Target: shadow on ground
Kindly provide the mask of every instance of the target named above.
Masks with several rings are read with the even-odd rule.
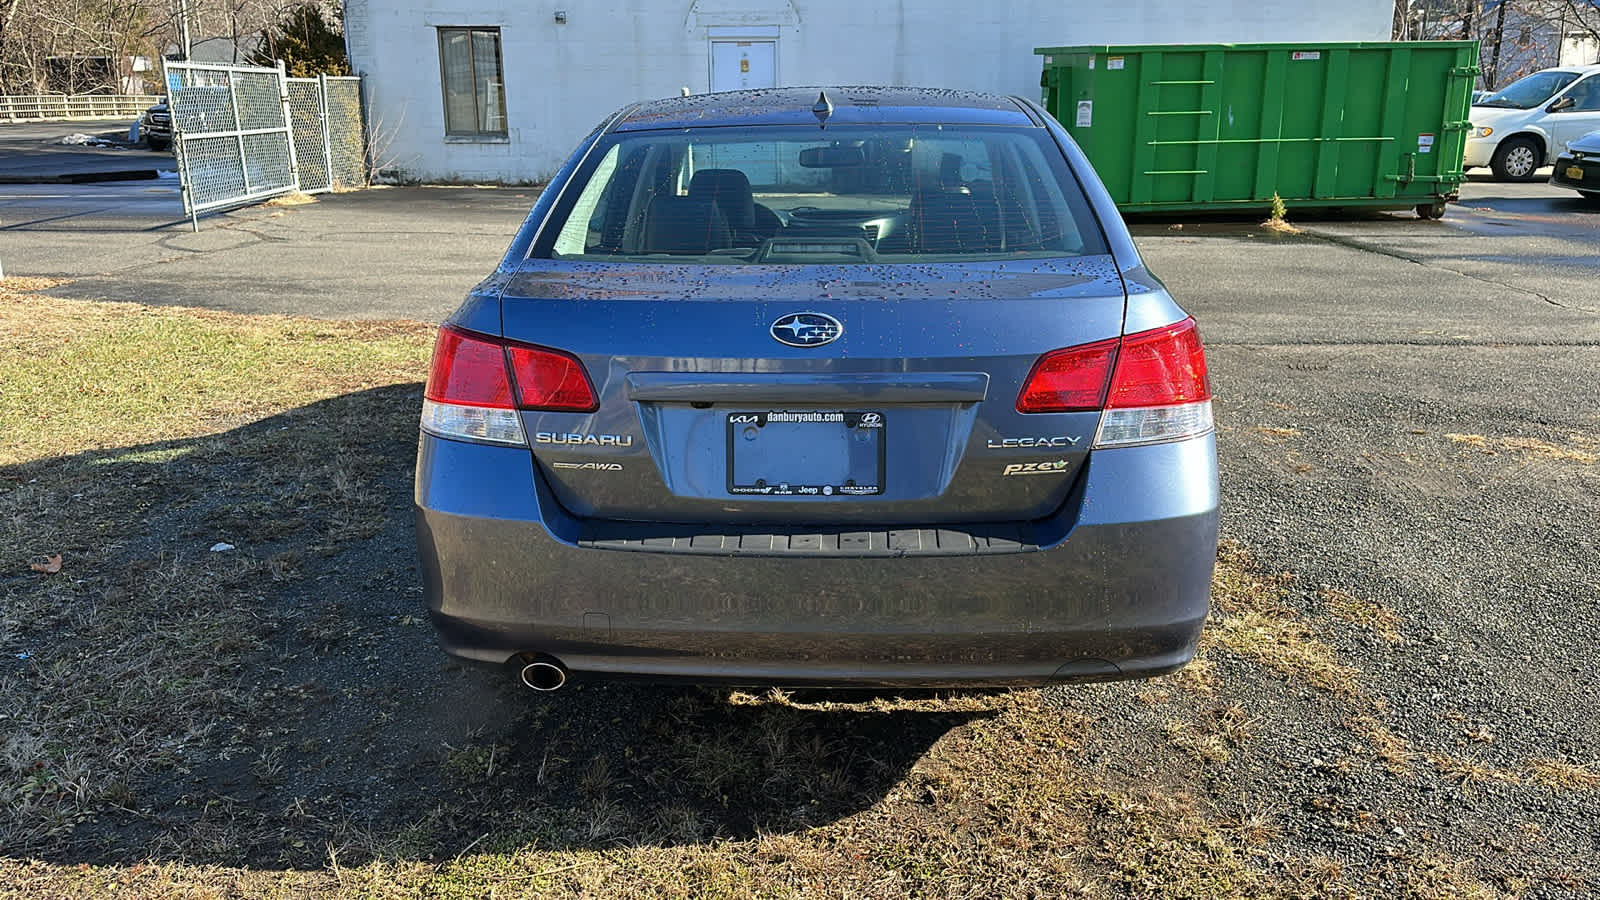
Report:
[[[423,613],[409,509],[419,385],[411,384],[339,396],[214,436],[96,452],[0,468],[0,543],[17,546],[5,555],[63,556],[59,574],[35,574],[19,559],[5,559],[0,593],[9,597],[0,626],[0,708],[14,711],[0,736],[0,846],[54,863],[166,859],[222,865],[323,867],[332,848],[343,865],[374,857],[434,859],[513,841],[553,848],[661,845],[806,829],[876,804],[941,735],[981,713],[879,707],[805,708],[704,689],[583,683],[549,696],[531,694],[496,667],[454,662],[438,649]]]

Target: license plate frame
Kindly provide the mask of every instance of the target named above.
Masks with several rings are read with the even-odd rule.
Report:
[[[733,496],[806,497],[832,498],[874,496],[884,494],[886,461],[886,417],[880,410],[744,410],[726,413],[726,489]]]

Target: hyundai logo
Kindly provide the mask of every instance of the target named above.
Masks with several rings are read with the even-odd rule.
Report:
[[[801,312],[784,315],[770,325],[770,333],[778,342],[795,347],[813,347],[831,343],[842,335],[844,328],[840,321],[829,315],[813,312]]]

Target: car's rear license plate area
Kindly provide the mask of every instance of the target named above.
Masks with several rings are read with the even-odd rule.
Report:
[[[1581,181],[1584,177],[1584,169],[1578,166],[1570,166],[1566,168],[1566,176],[1575,181]]]
[[[802,411],[770,410],[728,413],[727,420],[727,488],[730,494],[781,496],[861,496],[883,494],[885,473],[885,416],[879,411]]]

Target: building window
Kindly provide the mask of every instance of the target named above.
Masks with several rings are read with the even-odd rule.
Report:
[[[505,137],[507,133],[500,30],[496,28],[442,28],[438,28],[439,38],[446,134],[453,136]]]

